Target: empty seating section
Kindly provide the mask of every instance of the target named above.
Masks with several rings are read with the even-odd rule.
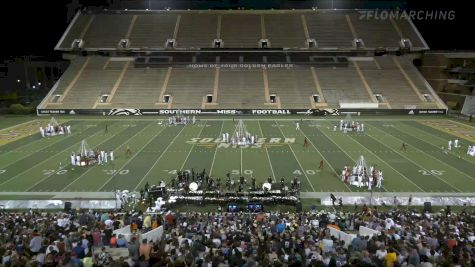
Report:
[[[356,60],[358,61],[354,61],[355,65],[356,63],[361,70],[366,69],[370,69],[375,70],[373,69],[378,69],[378,67],[375,62],[374,60]],[[351,64],[353,64],[353,62],[350,63]]]
[[[173,108],[201,108],[201,104],[204,96],[207,94],[212,94],[213,90],[215,71],[214,69],[186,69],[174,68],[171,73],[165,93],[166,94],[170,94],[173,98]]]
[[[306,22],[310,38],[315,39],[319,47],[329,47],[333,48],[346,47],[344,48],[352,47],[352,43],[353,37],[344,14],[324,13],[318,13],[314,14],[305,14]]]
[[[70,28],[62,42],[59,47],[63,49],[70,49],[73,41],[77,39],[81,38],[81,34],[86,27],[89,21],[93,16],[91,15],[82,14],[77,17],[74,24],[72,24]]]
[[[374,94],[382,94],[385,99],[390,104],[392,108],[406,108],[406,106],[412,106],[414,105],[419,107],[423,104],[418,97],[400,71],[394,63],[391,57],[380,57],[375,58],[382,67],[382,70],[361,70]]]
[[[61,107],[66,108],[92,108],[101,95],[110,93],[111,90],[120,75],[121,70],[103,70],[104,66],[109,58],[91,57],[89,63],[82,73],[77,81],[63,100]]]
[[[126,37],[127,31],[132,19],[133,15],[124,15],[102,14],[95,16],[93,22],[87,30],[83,39],[86,47],[109,48],[116,48],[120,40]]]
[[[266,15],[264,16],[266,32],[266,36],[270,43],[270,47],[277,48],[305,47],[306,40],[301,19],[300,14],[275,14],[271,15]]]
[[[270,94],[275,94],[279,96],[282,108],[311,108],[310,101],[310,95],[318,94],[312,76],[310,69],[293,70],[291,69],[288,70],[282,69],[280,70],[267,70],[269,87]]]
[[[318,68],[316,71],[324,97],[329,106],[334,106],[338,107],[340,102],[347,102],[351,103],[364,102],[372,102],[359,76],[354,68]]]
[[[177,36],[177,47],[186,48],[208,48],[212,47],[213,40],[217,38],[217,27],[218,15],[214,14],[182,14],[181,17],[180,24]]]
[[[399,47],[400,38],[396,30],[389,19],[383,20],[368,19],[356,14],[349,15],[350,18],[356,33],[357,37],[362,39],[366,47],[374,48],[383,47]]]
[[[106,63],[104,69],[107,70],[117,70],[122,71],[122,70],[126,63],[126,61],[111,60],[113,59],[111,58],[112,59],[107,62]]]
[[[265,103],[264,88],[263,75],[262,70],[220,70],[219,89],[217,102],[218,102],[220,108],[263,108]]]
[[[412,63],[409,58],[403,57],[395,57],[395,58],[399,63],[415,86],[417,87],[420,93],[425,94],[431,94],[430,90],[426,87],[425,81],[421,74],[419,74],[417,69],[416,68]]]
[[[261,38],[261,24],[259,15],[246,15],[230,14],[228,15],[222,16],[220,37],[223,41],[225,48],[257,48],[259,41]]]
[[[112,100],[112,105],[115,107],[130,108],[155,108],[155,103],[159,101],[160,90],[161,90],[167,70],[166,68],[152,68],[148,69],[144,68],[137,69],[132,67],[129,67],[122,80]]]
[[[405,19],[395,19],[394,21],[400,30],[403,36],[403,38],[407,38],[410,39],[411,43],[412,43],[413,47],[417,47],[421,48],[425,46],[424,45],[419,37],[416,32],[415,28],[413,28],[409,21]]]
[[[75,59],[71,60],[70,64],[67,69],[62,75],[57,84],[56,90],[53,93],[53,95],[58,94],[62,94],[74,79],[82,67],[85,62],[87,58],[85,57],[76,57]]]
[[[166,41],[173,38],[174,31],[178,15],[174,14],[146,14],[142,15],[138,15],[131,33],[129,37],[130,43],[130,48],[142,48],[146,47],[153,48],[161,48],[165,47]]]
[[[357,36],[363,39],[367,47],[398,47],[400,39],[398,32],[390,20],[361,18],[360,13],[349,11],[310,11],[306,10],[264,11],[214,11],[175,11],[142,13],[134,11],[106,11],[79,15],[61,43],[58,49],[70,49],[73,40],[81,37],[81,33],[85,32],[85,48],[116,48],[120,39],[125,38],[134,14],[136,19],[129,36],[130,43],[129,47],[137,49],[164,48],[167,39],[173,38],[179,15],[180,20],[176,38],[178,48],[208,48],[213,47],[213,40],[219,37],[223,40],[222,48],[258,48],[260,39],[266,37],[270,42],[270,48],[307,48],[307,42],[302,21],[302,14],[305,19],[309,37],[316,40],[319,48],[351,48],[354,37],[345,16],[349,16]],[[423,41],[409,21],[403,18],[395,18],[394,22],[404,38],[409,38],[414,47],[424,48]],[[265,33],[262,31],[261,16],[264,20]],[[218,17],[222,18],[218,28]],[[92,17],[92,23],[87,27]]]

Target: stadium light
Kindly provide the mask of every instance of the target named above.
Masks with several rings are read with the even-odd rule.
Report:
[[[20,80],[18,78],[17,82],[20,83]]]
[[[37,87],[34,85],[31,87],[34,89]]]
[[[38,85],[41,86],[41,82],[38,82]]]

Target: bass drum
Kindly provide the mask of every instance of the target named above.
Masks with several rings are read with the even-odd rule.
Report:
[[[198,189],[198,184],[195,182],[193,182],[189,184],[189,190],[194,192],[195,191]]]

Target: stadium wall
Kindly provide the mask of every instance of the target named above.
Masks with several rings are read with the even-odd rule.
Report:
[[[238,115],[267,115],[288,116],[295,115],[328,116],[352,114],[353,115],[447,115],[447,109],[142,109],[120,108],[114,109],[37,109],[37,115],[88,115],[113,116],[148,116],[152,115],[156,116],[183,115],[227,115],[231,116]]]

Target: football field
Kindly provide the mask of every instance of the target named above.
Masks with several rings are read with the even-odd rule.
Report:
[[[160,122],[163,118],[61,117],[58,122],[71,125],[73,135],[42,138],[37,130],[40,125],[46,125],[50,118],[42,117],[16,125],[0,126],[0,192],[110,192],[117,189],[140,190],[146,183],[157,184],[162,180],[168,183],[178,170],[194,170],[198,172],[204,169],[213,177],[220,177],[223,182],[227,172],[236,180],[241,174],[249,180],[252,174],[260,184],[269,177],[278,181],[284,176],[288,184],[295,175],[301,179],[301,192],[338,192],[367,191],[367,189],[346,185],[341,181],[340,174],[345,165],[353,166],[359,156],[364,156],[368,164],[383,171],[383,191],[394,192],[475,192],[475,158],[467,155],[467,146],[475,144],[475,126],[444,118],[423,117],[409,118],[375,117],[355,120],[365,124],[365,132],[361,133],[333,131],[333,127],[339,124],[340,117],[321,118],[315,117],[293,118],[247,117],[243,119],[247,131],[259,137],[257,145],[243,148],[230,146],[219,141],[222,133],[234,133],[237,122],[230,117],[200,117],[196,125],[170,126]],[[91,148],[115,152],[115,160],[106,164],[89,167],[70,166],[70,153],[79,151],[81,140],[85,140]],[[446,150],[448,140],[460,139],[461,148]],[[407,144],[407,152],[401,149],[402,142]],[[303,145],[305,137],[309,140],[308,148]],[[132,155],[126,155],[127,146],[132,151]],[[323,169],[319,168],[320,159],[324,161]],[[300,130],[296,129],[296,121],[300,122]]]

